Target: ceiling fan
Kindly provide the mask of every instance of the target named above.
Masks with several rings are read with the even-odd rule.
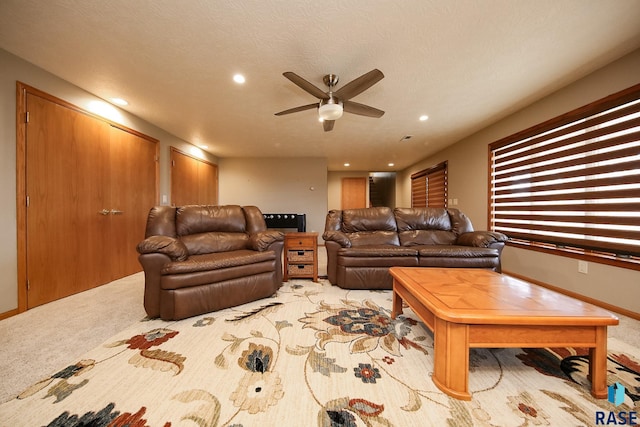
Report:
[[[336,120],[341,117],[344,112],[370,117],[378,118],[384,115],[384,111],[366,105],[351,101],[350,99],[360,94],[381,80],[384,76],[380,70],[374,69],[334,91],[339,79],[336,74],[329,74],[324,76],[323,80],[330,90],[325,92],[293,72],[282,73],[285,77],[310,94],[319,98],[319,102],[293,108],[276,113],[274,115],[279,116],[311,109],[317,108],[325,132],[333,129]]]

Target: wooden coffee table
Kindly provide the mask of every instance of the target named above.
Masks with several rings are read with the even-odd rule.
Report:
[[[393,300],[392,319],[401,314],[404,300],[424,322],[434,334],[434,370],[432,379],[439,389],[456,399],[471,400],[468,385],[470,348],[499,348],[586,347],[590,349],[590,364],[591,394],[598,399],[607,398],[607,326],[620,323],[616,316],[598,307],[536,285],[488,270],[478,269],[394,267],[389,269],[393,279]]]

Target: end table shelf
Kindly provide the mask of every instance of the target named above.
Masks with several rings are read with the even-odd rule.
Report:
[[[284,281],[288,281],[291,278],[311,278],[314,282],[318,281],[317,243],[318,233],[310,232],[294,232],[285,234],[284,245]]]

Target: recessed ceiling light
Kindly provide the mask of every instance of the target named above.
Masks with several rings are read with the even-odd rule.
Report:
[[[344,163],[345,168],[346,167],[349,167],[350,165],[350,163]]]
[[[245,77],[241,74],[235,74],[233,77],[233,79],[236,83],[241,84],[245,83]]]
[[[128,102],[125,100],[121,98],[111,98],[111,101],[115,104],[122,106],[124,106],[128,105]]]
[[[388,166],[391,167],[392,167],[396,165],[393,163],[388,163]]]
[[[429,116],[425,115],[423,115],[419,117],[420,122],[421,121],[425,121],[428,120]]]

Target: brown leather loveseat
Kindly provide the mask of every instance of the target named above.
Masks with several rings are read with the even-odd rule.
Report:
[[[327,215],[323,237],[327,254],[327,268],[328,278],[331,283],[347,289],[392,289],[392,278],[387,270],[393,266],[422,267],[459,267],[488,268],[499,272],[501,268],[500,258],[507,236],[501,233],[474,230],[468,217],[457,209],[433,208],[402,208],[375,207],[363,209],[331,210]]]
[[[139,260],[143,267],[145,276],[144,307],[149,317],[167,320],[177,320],[246,303],[273,295],[282,284],[282,264],[283,232],[267,230],[263,215],[256,206],[208,206],[192,205],[180,207],[160,206],[152,208],[148,216],[145,238],[138,246]]]

